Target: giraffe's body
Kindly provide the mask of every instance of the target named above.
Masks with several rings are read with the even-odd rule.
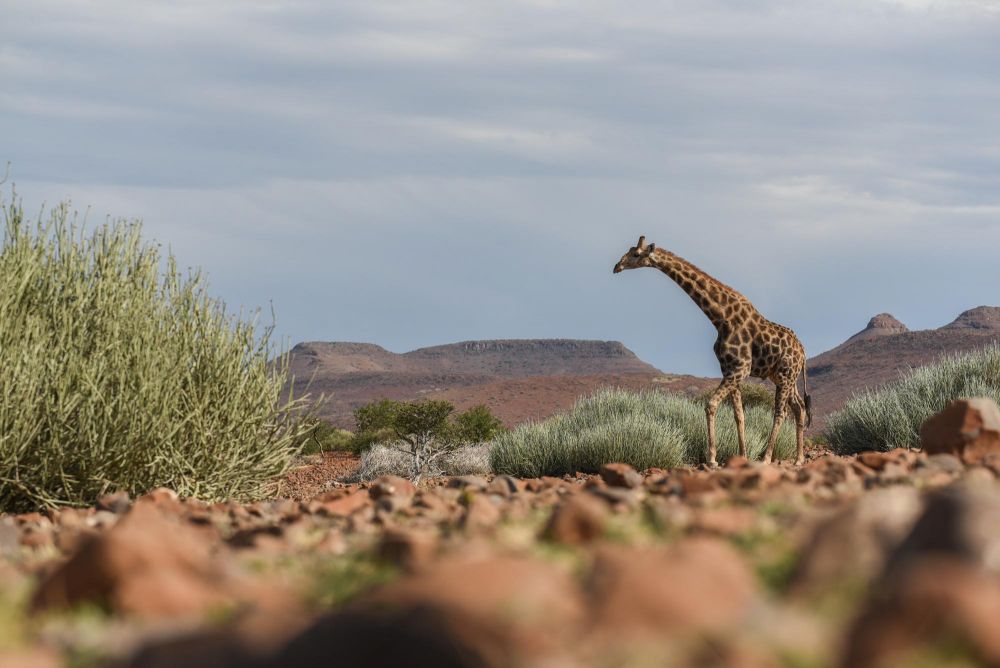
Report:
[[[711,465],[716,465],[715,418],[719,404],[730,396],[732,400],[737,426],[740,454],[746,456],[745,428],[740,383],[750,376],[771,380],[776,386],[774,421],[764,456],[764,462],[770,462],[779,429],[790,406],[797,425],[797,462],[802,463],[804,456],[804,430],[810,418],[809,396],[806,389],[805,350],[793,330],[765,319],[745,296],[710,276],[679,256],[646,243],[644,237],[640,237],[638,244],[627,252],[615,267],[613,272],[642,267],[656,267],[682,288],[706,315],[719,332],[714,348],[724,378],[710,398],[706,408],[709,447],[708,458]],[[798,394],[797,379],[802,374],[804,398]]]

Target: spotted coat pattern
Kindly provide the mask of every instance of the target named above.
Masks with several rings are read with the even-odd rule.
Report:
[[[801,463],[804,457],[804,430],[811,419],[810,400],[806,386],[806,359],[804,347],[791,329],[765,319],[746,297],[675,254],[646,243],[643,236],[623,257],[614,267],[614,274],[629,269],[651,267],[659,269],[682,288],[706,315],[718,331],[714,349],[723,377],[719,387],[712,394],[706,407],[708,427],[708,463],[716,466],[716,445],[715,418],[719,405],[727,398],[731,398],[737,426],[740,454],[746,456],[745,422],[739,385],[749,376],[771,380],[776,386],[774,418],[763,459],[766,463],[771,461],[778,432],[790,407],[796,423],[797,445],[796,462]],[[797,380],[801,373],[803,380],[803,396],[798,393]]]

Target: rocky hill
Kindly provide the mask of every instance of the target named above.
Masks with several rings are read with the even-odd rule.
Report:
[[[291,351],[291,368],[296,396],[305,391],[330,397],[319,414],[342,427],[353,428],[353,409],[382,397],[400,400],[442,398],[452,402],[461,410],[483,402],[509,424],[546,417],[571,405],[579,397],[607,384],[635,388],[650,386],[657,380],[679,382],[682,387],[702,388],[706,382],[691,377],[667,376],[642,360],[620,342],[559,339],[469,341],[424,348],[398,354],[373,344],[342,342],[309,342],[297,344]]]
[[[866,328],[834,348],[808,360],[810,390],[817,419],[813,426],[820,427],[825,423],[825,417],[842,406],[854,392],[867,388],[874,388],[897,378],[909,369],[933,362],[945,354],[973,350],[1000,340],[1000,307],[981,306],[963,312],[954,321],[937,329],[910,331],[905,325],[886,312],[873,317]]]

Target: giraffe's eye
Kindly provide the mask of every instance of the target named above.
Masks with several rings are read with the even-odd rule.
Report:
[[[637,258],[641,257],[641,256],[640,252],[636,251],[632,253],[633,257]]]

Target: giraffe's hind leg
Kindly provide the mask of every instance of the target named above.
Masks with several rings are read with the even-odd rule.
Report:
[[[782,424],[786,414],[789,397],[793,388],[794,387],[783,379],[778,381],[776,389],[773,425],[767,443],[763,460],[764,464],[769,464],[772,460],[774,447]]]
[[[733,390],[730,397],[732,402],[737,429],[739,449],[739,454],[744,457],[747,457],[747,452],[745,432],[745,420],[741,393],[738,383]]]
[[[796,436],[797,442],[796,465],[800,465],[804,463],[804,432],[807,421],[807,412],[805,403],[799,395],[797,388],[790,393],[789,402],[792,408],[796,422]]]

